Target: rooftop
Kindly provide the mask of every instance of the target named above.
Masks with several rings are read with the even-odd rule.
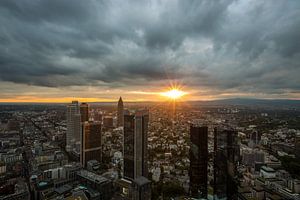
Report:
[[[65,184],[67,185],[64,185],[55,189],[55,192],[59,193],[57,194],[62,194],[66,192],[71,191],[73,187],[71,185]]]
[[[273,168],[265,166],[262,166],[261,169],[267,172],[274,173],[275,173],[275,170]]]
[[[152,181],[150,181],[145,177],[141,176],[137,178],[133,181],[137,184],[137,185],[142,186],[147,184],[151,182]]]
[[[64,199],[69,200],[80,200],[78,199],[83,200],[88,200],[88,199],[83,191],[78,191],[80,192],[73,193],[72,196],[67,197]]]
[[[93,182],[99,183],[103,183],[108,181],[108,179],[104,177],[99,175],[92,172],[90,172],[86,170],[81,170],[77,172],[77,176],[78,175],[89,180]]]
[[[255,192],[260,192],[264,191],[264,188],[260,186],[256,186],[252,188],[254,189],[253,190],[257,191]]]

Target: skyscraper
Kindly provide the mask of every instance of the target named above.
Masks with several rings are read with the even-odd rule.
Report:
[[[73,147],[73,146],[76,142],[80,141],[80,137],[81,127],[80,125],[81,117],[78,104],[78,101],[72,101],[72,103],[67,106],[67,123],[66,142],[66,151],[71,151]]]
[[[81,103],[80,107],[81,121],[82,122],[89,121],[89,105],[86,103]]]
[[[98,112],[97,111],[94,115],[94,121],[98,121],[102,122],[102,113]]]
[[[104,128],[113,128],[114,127],[113,122],[113,118],[110,116],[105,116],[103,119],[103,124]]]
[[[189,172],[190,180],[190,193],[192,197],[199,198],[207,198],[207,187],[208,175],[207,171],[208,163],[208,128],[207,126],[203,126],[191,125],[190,128],[190,168]]]
[[[295,153],[296,159],[300,160],[300,136],[296,136],[295,141]]]
[[[136,178],[132,184],[132,192],[133,194],[132,199],[135,200],[151,200],[151,181],[150,181],[146,178],[142,176]]]
[[[123,126],[124,120],[124,115],[123,117],[124,112],[124,108],[123,104],[122,97],[120,97],[118,102],[117,115],[117,125],[119,126]]]
[[[248,146],[252,148],[253,148],[260,144],[261,138],[261,133],[257,131],[253,131],[250,135],[250,139],[248,143]]]
[[[237,199],[237,185],[238,187],[237,178],[237,166],[239,159],[239,149],[237,132],[229,127],[219,127],[214,129],[214,199],[229,199],[233,200]]]
[[[148,111],[141,110],[134,113],[127,111],[124,112],[124,176],[126,179],[133,180],[141,176],[148,177],[147,154],[147,138],[148,124],[149,116]]]
[[[88,160],[96,160],[100,162],[101,162],[101,136],[102,138],[101,131],[101,122],[84,122],[82,126],[81,145],[81,153],[80,160],[83,167],[85,167]]]

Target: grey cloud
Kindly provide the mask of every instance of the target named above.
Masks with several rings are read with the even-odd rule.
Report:
[[[103,84],[115,87],[150,84],[168,79],[180,80],[188,86],[195,87],[199,86],[219,90],[228,90],[253,91],[269,93],[274,93],[284,90],[299,91],[299,78],[294,74],[300,74],[300,19],[300,1],[278,1],[274,2],[253,0],[185,1],[113,1],[29,0],[20,1],[12,0],[2,0],[0,4],[0,80],[39,86],[56,87],[78,85],[99,85]]]

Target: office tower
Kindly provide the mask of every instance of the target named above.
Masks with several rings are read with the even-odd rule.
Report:
[[[91,160],[96,160],[100,162],[101,162],[101,122],[84,122],[82,126],[81,149],[81,153],[80,160],[83,167],[85,167],[88,161]]]
[[[80,136],[81,128],[80,124],[81,120],[81,117],[78,104],[78,101],[72,101],[72,103],[67,106],[67,123],[66,142],[66,151],[71,151],[73,147],[73,146],[76,142],[80,141]]]
[[[123,100],[122,102],[122,97],[120,97],[118,102],[117,115],[117,125],[119,126],[123,126],[124,121],[124,117],[123,115],[124,111]]]
[[[81,121],[82,122],[89,121],[89,105],[86,103],[81,103],[80,107]]]
[[[149,116],[148,111],[142,110],[137,111],[133,113],[126,110],[124,113],[124,150],[123,148],[124,156],[124,179],[121,179],[118,185],[123,189],[119,190],[123,193],[120,195],[127,199],[142,200],[151,200],[151,182],[147,179],[148,175],[147,156],[147,140],[148,124]]]
[[[261,139],[261,133],[257,132],[259,131],[255,131],[251,134],[251,138],[250,139],[255,143],[253,144],[258,145],[260,143]]]
[[[94,115],[94,121],[98,121],[102,122],[102,113],[98,112],[97,111]]]
[[[189,177],[190,175],[190,193],[192,197],[197,198],[207,198],[207,190],[208,174],[207,170],[208,164],[208,128],[207,126],[203,126],[191,125],[190,128],[190,164]]]
[[[242,158],[241,162],[245,165],[248,166],[250,166],[255,167],[255,163],[264,163],[265,161],[265,153],[262,151],[256,150],[256,149],[254,150],[250,149],[252,150],[247,150],[243,151],[241,156]]]
[[[229,199],[234,200],[238,198],[236,196],[237,192],[237,166],[239,159],[239,154],[238,135],[236,131],[231,128],[227,127],[219,127],[214,129],[214,199]]]
[[[296,135],[295,142],[295,153],[296,159],[300,160],[300,136],[297,137]]]
[[[132,184],[132,194],[133,192],[132,199],[135,200],[151,200],[151,181],[150,181],[146,178],[142,176],[136,178]]]
[[[103,118],[103,124],[105,128],[113,128],[114,127],[113,122],[113,118],[111,116],[107,116]]]
[[[248,145],[248,146],[253,148],[260,144],[261,138],[261,133],[260,133],[256,131],[252,132],[250,135],[250,139]]]
[[[142,110],[131,113],[128,111],[124,111],[124,176],[126,179],[133,180],[141,176],[148,177],[147,154],[147,138],[148,124],[149,116],[148,111]]]

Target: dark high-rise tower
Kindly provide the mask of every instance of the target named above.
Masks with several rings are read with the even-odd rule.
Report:
[[[85,167],[87,162],[90,160],[96,160],[100,162],[101,162],[101,122],[84,122],[82,126],[81,145],[81,153],[80,160],[83,167]]]
[[[128,179],[133,180],[141,176],[148,177],[147,154],[147,140],[148,124],[149,116],[148,111],[142,110],[131,114],[128,110],[124,112],[124,177]]]
[[[90,121],[89,120],[89,107],[87,103],[81,103],[80,107],[81,121],[82,122]]]
[[[117,115],[117,125],[119,126],[123,126],[124,120],[124,115],[123,117],[124,112],[124,108],[123,104],[122,97],[120,97],[118,102]]]
[[[199,198],[207,198],[207,186],[208,176],[207,172],[208,162],[208,128],[207,126],[203,126],[191,125],[190,128],[190,168],[189,172],[190,180],[190,193],[192,197]]]
[[[296,159],[300,160],[300,136],[296,136],[295,141],[295,153]]]
[[[237,185],[238,187],[237,178],[237,166],[239,159],[239,154],[238,135],[236,131],[231,128],[227,127],[219,127],[214,129],[214,199],[229,199],[233,200],[237,199]]]

